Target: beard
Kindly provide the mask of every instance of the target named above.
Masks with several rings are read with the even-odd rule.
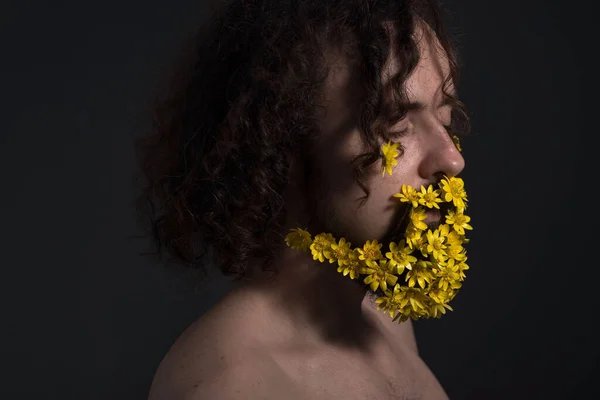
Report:
[[[304,187],[306,210],[309,219],[307,228],[309,232],[323,232],[330,233],[336,238],[345,238],[349,242],[362,247],[364,240],[359,240],[348,226],[342,222],[331,198],[331,189],[321,182],[326,182],[322,171],[315,159],[308,159],[305,179],[303,183]],[[382,252],[385,257],[386,251],[392,242],[398,243],[406,238],[407,229],[410,223],[410,212],[413,206],[408,203],[401,203],[390,194],[390,200],[397,206],[389,224],[390,228],[379,238],[375,238],[382,246]],[[427,228],[433,231],[445,222],[442,220],[452,206],[452,203],[441,203],[439,211],[441,219],[427,223]],[[360,288],[364,290],[366,295],[374,299],[386,295],[381,288],[374,291],[359,278],[353,280]],[[428,183],[422,186],[427,187],[432,184],[435,188],[439,185],[439,181]],[[413,255],[420,259],[420,252],[416,249]]]
[[[368,220],[379,215],[368,215],[371,209],[367,209],[363,215],[356,215],[360,207],[344,207],[344,189],[336,190],[336,186],[348,186],[333,175],[331,188],[329,182],[313,162],[306,180],[300,182],[304,210],[299,213],[307,219],[297,221],[306,226],[292,230],[286,237],[286,242],[289,247],[312,254],[312,258],[323,263],[338,264],[330,266],[350,278],[363,295],[377,301],[377,308],[391,315],[394,321],[404,322],[408,319],[439,318],[452,308],[447,304],[454,299],[465,278],[464,271],[469,269],[465,250],[462,245],[469,242],[465,237],[465,231],[474,229],[469,225],[470,217],[462,213],[466,210],[467,198],[462,178],[444,176],[437,181],[415,187],[399,184],[401,193],[390,194],[389,201],[396,203],[391,212],[386,211],[379,214],[380,221]],[[440,189],[433,194],[430,189],[436,186]],[[380,196],[376,196],[376,207],[380,205]],[[337,199],[343,200],[339,207],[335,207]],[[380,229],[384,219],[388,228]],[[374,228],[379,232],[367,233]],[[357,226],[361,222],[366,226]]]

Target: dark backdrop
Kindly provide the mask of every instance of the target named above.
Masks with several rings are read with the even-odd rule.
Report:
[[[185,32],[202,19],[204,1],[149,2],[145,1],[110,2],[28,1],[4,3],[0,14],[2,123],[1,152],[3,232],[2,251],[2,378],[1,399],[145,399],[155,368],[175,338],[227,290],[227,281],[218,276],[196,289],[185,273],[165,269],[161,263],[138,254],[147,249],[147,242],[128,239],[141,231],[135,226],[131,180],[135,170],[132,139],[145,125],[145,103],[162,72],[175,55]],[[598,307],[597,202],[594,155],[597,141],[597,49],[592,2],[458,0],[446,4],[452,12],[450,23],[458,30],[464,63],[461,93],[473,113],[474,136],[464,143],[467,166],[464,175],[470,195],[474,230],[470,251],[470,274],[454,304],[456,310],[442,319],[415,323],[422,354],[453,399],[564,399],[600,396],[596,380],[600,354],[595,326]]]

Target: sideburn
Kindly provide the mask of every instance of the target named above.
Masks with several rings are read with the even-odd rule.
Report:
[[[308,155],[304,157],[305,167],[305,171],[303,183],[303,192],[305,195],[306,212],[308,219],[308,230],[313,236],[320,233],[330,233],[337,239],[343,235],[339,232],[335,210],[330,199],[328,188],[324,185],[325,179],[323,179],[324,174],[314,156]]]

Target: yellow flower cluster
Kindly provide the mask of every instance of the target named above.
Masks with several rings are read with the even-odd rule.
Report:
[[[401,143],[392,143],[390,140],[388,143],[382,146],[382,154],[384,159],[383,166],[382,176],[384,176],[387,171],[389,175],[392,175],[392,167],[398,164],[397,158],[400,153],[398,149]]]
[[[321,233],[312,238],[310,233],[302,229],[292,229],[285,239],[288,246],[294,249],[311,253],[314,260],[337,264],[337,271],[353,279],[361,278],[373,291],[381,289],[385,295],[377,299],[378,308],[400,322],[409,319],[438,318],[448,310],[452,310],[449,304],[461,287],[468,269],[466,251],[462,244],[469,242],[465,237],[465,230],[471,230],[470,217],[464,214],[467,198],[462,179],[455,177],[445,177],[441,182],[438,189],[434,189],[432,184],[419,190],[403,184],[400,192],[393,195],[401,202],[407,202],[411,207],[405,240],[391,243],[387,252],[382,252],[382,245],[376,240],[366,242],[362,247],[354,248],[344,238],[336,239],[329,233]],[[438,228],[432,231],[424,222],[427,209],[440,209],[441,203],[451,203]]]

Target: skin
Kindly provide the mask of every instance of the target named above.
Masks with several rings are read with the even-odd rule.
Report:
[[[419,356],[411,322],[394,323],[389,316],[375,309],[374,297],[366,295],[365,286],[340,275],[333,265],[318,263],[308,254],[285,248],[275,262],[279,272],[274,277],[255,266],[252,280],[240,283],[219,303],[188,328],[175,343],[161,362],[151,388],[150,399],[332,399],[448,399],[438,381]],[[400,140],[406,151],[391,175],[381,176],[381,163],[375,165],[368,178],[371,194],[366,204],[359,209],[356,200],[364,194],[352,178],[350,159],[364,151],[354,117],[355,97],[352,85],[352,71],[341,58],[331,54],[336,65],[330,75],[324,101],[328,113],[321,118],[322,135],[317,151],[309,160],[312,172],[311,187],[305,188],[307,166],[303,160],[295,160],[290,177],[291,182],[284,196],[289,208],[287,224],[291,227],[308,226],[311,233],[330,232],[337,237],[344,236],[356,246],[373,239],[383,240],[395,226],[401,208],[392,196],[404,184],[418,187],[436,182],[441,175],[456,176],[464,169],[464,161],[444,128],[450,121],[450,106],[442,106],[441,86],[449,71],[448,64],[435,39],[423,25],[415,31],[421,53],[421,61],[406,83],[410,101],[417,101],[425,105],[423,109],[410,111],[405,119],[394,126],[394,130],[408,128],[408,134]],[[383,73],[384,83],[395,72],[396,62],[392,53]]]

